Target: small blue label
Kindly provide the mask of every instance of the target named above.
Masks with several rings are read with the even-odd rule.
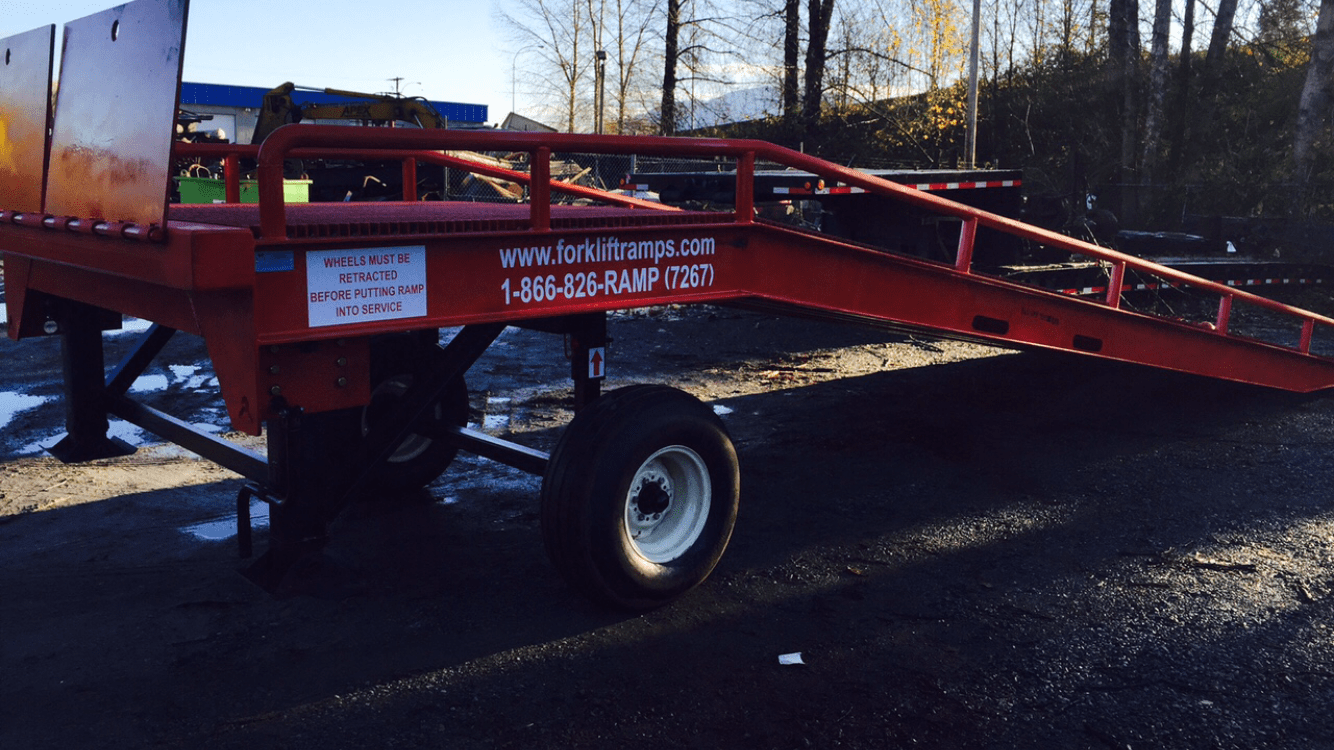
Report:
[[[256,250],[255,269],[257,273],[288,272],[295,269],[294,252],[290,250]]]

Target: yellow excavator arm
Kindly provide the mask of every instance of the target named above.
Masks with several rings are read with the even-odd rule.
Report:
[[[358,121],[370,124],[385,124],[397,122],[410,123],[422,128],[447,128],[447,119],[436,111],[425,99],[398,96],[389,94],[372,94],[334,89],[318,89],[301,87],[287,81],[264,95],[257,124],[251,142],[260,143],[282,125],[309,120],[339,120]],[[298,90],[312,91],[359,100],[345,103],[313,104],[297,102],[292,95]]]

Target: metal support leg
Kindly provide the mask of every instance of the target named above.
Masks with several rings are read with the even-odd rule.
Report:
[[[273,494],[261,493],[271,505],[268,550],[245,571],[246,577],[270,592],[322,594],[347,582],[329,574],[320,554],[328,542],[328,527],[344,507],[343,490],[355,477],[356,444],[348,436],[357,434],[359,414],[356,409],[305,415],[299,407],[280,409],[279,416],[267,423],[270,476],[268,486]]]
[[[71,463],[132,454],[136,450],[122,440],[108,437],[107,402],[105,388],[104,356],[98,309],[80,303],[63,302],[57,313],[57,321],[62,337],[61,354],[65,396],[67,435],[49,451],[63,462]]]
[[[143,374],[151,362],[174,335],[176,330],[164,326],[153,324],[130,353],[126,355],[107,380],[106,385],[106,392],[113,396],[123,395],[128,392],[134,381]]]
[[[571,373],[574,384],[575,411],[579,410],[597,398],[601,393],[601,386],[606,374],[606,347],[608,339],[605,313],[594,313],[573,319],[569,335],[571,354]]]
[[[384,463],[427,410],[439,400],[449,382],[464,373],[504,329],[502,324],[466,326],[442,352],[438,361],[422,371],[393,411],[363,437],[360,408],[310,414],[292,406],[280,409],[278,417],[267,423],[271,493],[270,539],[267,551],[244,572],[251,581],[272,592],[335,595],[353,585],[347,574],[320,554],[328,540],[328,527],[346,506],[369,491],[375,466]]]

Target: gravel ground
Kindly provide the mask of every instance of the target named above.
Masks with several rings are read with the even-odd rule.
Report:
[[[730,550],[711,579],[674,605],[634,618],[599,610],[568,591],[543,558],[536,503],[538,480],[481,459],[462,458],[416,502],[353,507],[337,525],[332,551],[355,564],[370,587],[342,601],[270,597],[238,576],[233,540],[207,542],[188,530],[204,522],[229,523],[238,479],[166,446],[147,445],[133,457],[68,468],[23,449],[60,432],[60,404],[53,400],[15,412],[0,438],[0,747],[121,747],[780,748],[1331,748],[1334,513],[1329,498],[1334,402],[1328,395],[1299,396],[1082,359],[922,340],[724,309],[620,316],[611,327],[614,383],[667,381],[712,402],[734,437],[742,463],[742,511]],[[470,373],[474,418],[491,432],[548,448],[569,413],[560,340],[515,331]],[[218,417],[197,342],[174,342],[144,399],[205,423]],[[0,391],[41,396],[58,391],[54,342],[2,342]]]

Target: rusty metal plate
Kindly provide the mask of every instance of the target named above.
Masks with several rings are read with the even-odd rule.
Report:
[[[51,214],[149,225],[163,223],[171,169],[171,150],[178,101],[188,0],[138,0],[65,24],[45,210]]]
[[[50,126],[50,102],[55,26],[51,25],[0,40],[0,211],[41,212],[46,170],[46,135]]]

